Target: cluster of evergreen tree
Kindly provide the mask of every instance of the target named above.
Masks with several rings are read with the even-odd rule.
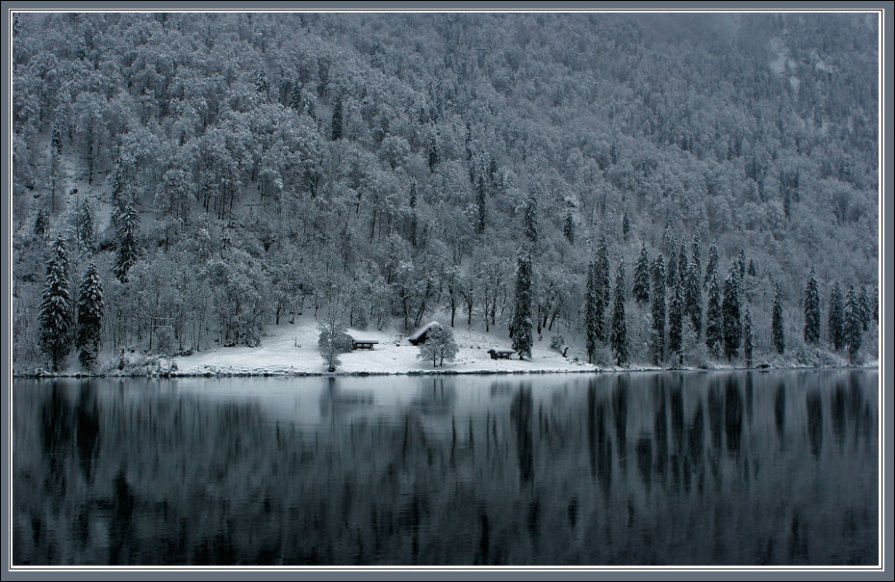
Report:
[[[17,14],[13,24],[13,148],[15,360],[28,363],[39,356],[60,367],[74,341],[91,367],[100,347],[173,351],[262,342],[265,326],[280,325],[339,301],[346,324],[413,327],[442,309],[489,330],[509,327],[515,349],[526,358],[542,331],[561,332],[594,363],[698,364],[707,359],[755,360],[775,352],[798,359],[808,345],[846,354],[855,362],[876,354],[868,324],[877,314],[866,290],[876,275],[876,125],[852,122],[876,116],[875,20],[866,15],[627,16],[453,15],[297,15]],[[831,289],[828,314],[818,316],[821,290],[800,289],[812,267],[821,280],[853,281],[854,291]],[[78,340],[82,281],[104,302],[83,312],[85,321],[102,314]],[[72,255],[64,265],[55,250],[60,235]],[[794,314],[803,306],[811,311],[800,334]],[[64,283],[63,272],[85,273],[77,285]]]
[[[79,361],[85,370],[91,371],[95,368],[101,343],[101,334],[104,311],[103,286],[96,264],[90,263],[79,285],[76,302],[72,304],[70,270],[68,252],[64,238],[60,236],[53,243],[46,270],[46,275],[39,314],[41,335],[41,346],[47,355],[54,371],[60,370],[74,343],[78,351]]]

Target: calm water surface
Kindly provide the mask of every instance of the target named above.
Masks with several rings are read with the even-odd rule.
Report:
[[[14,384],[13,551],[16,564],[866,564],[877,563],[878,451],[877,371],[827,371],[803,372],[447,377],[23,381]]]

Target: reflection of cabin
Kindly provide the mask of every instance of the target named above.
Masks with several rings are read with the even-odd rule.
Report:
[[[510,359],[515,352],[514,350],[508,349],[498,348],[494,348],[487,351],[489,355],[490,355],[491,359]]]
[[[411,344],[415,346],[421,345],[428,339],[428,335],[433,330],[437,328],[441,328],[441,324],[434,321],[422,327],[409,337],[408,339]]]
[[[379,342],[375,340],[357,339],[351,338],[352,344],[352,350],[373,350],[375,345],[379,343]]]

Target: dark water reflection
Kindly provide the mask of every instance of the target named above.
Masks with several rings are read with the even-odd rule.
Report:
[[[410,378],[16,381],[14,404],[14,561],[20,564],[866,564],[877,561],[877,373],[868,371],[577,376]]]

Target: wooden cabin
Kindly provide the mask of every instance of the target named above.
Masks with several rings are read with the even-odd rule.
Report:
[[[433,321],[422,327],[409,337],[408,340],[413,346],[418,346],[424,343],[428,337],[428,334],[434,329],[442,327],[440,323]]]

